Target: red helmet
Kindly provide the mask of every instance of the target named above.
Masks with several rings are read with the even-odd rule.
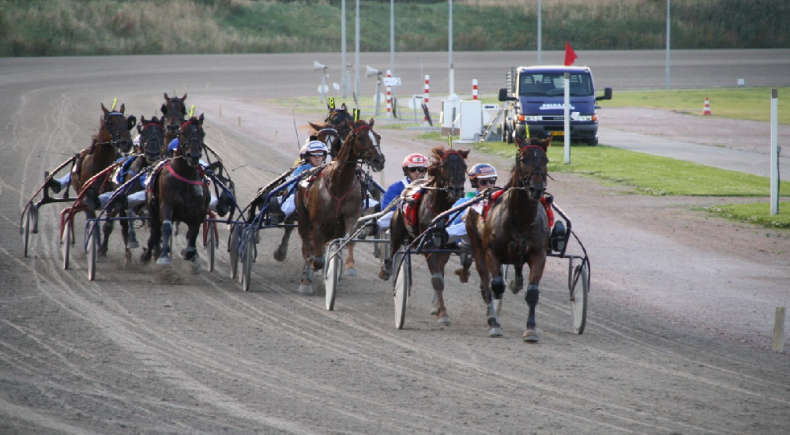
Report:
[[[402,168],[416,167],[420,167],[427,168],[428,166],[428,158],[420,153],[414,153],[409,155],[404,159],[402,164]]]

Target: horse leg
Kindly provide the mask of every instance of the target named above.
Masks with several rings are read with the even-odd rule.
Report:
[[[313,286],[313,279],[314,275],[313,271],[311,267],[311,262],[309,258],[307,260],[306,258],[303,266],[300,284],[298,291],[300,294],[309,295],[313,295],[314,291]]]
[[[294,228],[290,226],[286,226],[284,229],[284,233],[282,238],[280,244],[273,254],[276,261],[281,262],[285,261],[287,255],[287,251],[289,242],[293,229]],[[283,223],[289,225],[293,223],[295,219],[295,212]]]
[[[519,264],[514,266],[515,274],[515,278],[508,283],[508,287],[513,294],[518,294],[523,288],[523,276],[522,271],[523,265]]]
[[[401,219],[397,219],[400,215],[396,216],[393,216],[390,229],[390,250],[389,255],[385,258],[382,266],[378,274],[379,278],[385,281],[389,279],[392,273],[392,260],[397,252],[403,244],[406,238],[407,233]]]
[[[161,251],[156,264],[165,265],[169,265],[172,263],[170,255],[171,247],[171,239],[173,234],[172,211],[168,206],[161,208],[162,223],[161,226],[162,242]]]
[[[122,223],[126,232],[125,237],[126,242],[127,240],[126,246],[129,250],[139,248],[139,243],[136,237],[136,232],[134,228],[134,220],[137,216],[135,212],[130,209],[128,215],[131,219],[127,221],[124,221]],[[125,222],[127,225],[123,225],[123,224]]]
[[[162,237],[161,219],[158,212],[153,209],[149,215],[149,228],[150,232],[147,244],[147,249],[144,249],[140,257],[141,262],[148,263],[151,259],[153,254],[156,253],[158,258],[159,244]]]
[[[187,245],[182,252],[182,258],[187,261],[191,262],[192,273],[196,275],[200,274],[202,272],[202,268],[198,260],[196,245],[196,241],[200,231],[202,222],[196,221],[189,224],[186,236],[187,240]]]
[[[348,255],[346,259],[345,266],[345,275],[350,276],[357,276],[357,271],[355,268],[355,262],[353,254],[354,243],[350,243],[347,245],[348,249]]]
[[[444,326],[450,326],[451,323],[450,318],[447,312],[443,296],[444,286],[444,268],[450,256],[449,252],[440,254],[435,254],[428,259],[428,264],[431,275],[431,282],[435,292],[435,299],[437,311],[436,314],[438,319],[438,323]]]
[[[105,258],[107,257],[109,238],[114,228],[114,221],[111,219],[117,217],[117,213],[114,209],[107,214],[107,218],[103,224],[102,227],[104,234],[103,233],[102,243],[99,252],[99,256]]]
[[[536,343],[540,340],[536,330],[535,309],[539,300],[539,283],[542,276],[545,264],[545,254],[537,258],[530,258],[529,264],[530,268],[529,279],[529,284],[525,295],[525,299],[529,308],[529,312],[527,322],[527,328],[522,337],[524,342],[531,343]]]

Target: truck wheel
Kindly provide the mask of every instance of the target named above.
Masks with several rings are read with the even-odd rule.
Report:
[[[598,140],[597,138],[593,138],[586,141],[587,145],[590,146],[595,146],[598,144]]]

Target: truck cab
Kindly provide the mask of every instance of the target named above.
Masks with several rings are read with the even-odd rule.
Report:
[[[512,68],[508,76],[508,88],[500,88],[499,101],[512,102],[507,108],[502,127],[503,136],[508,144],[513,142],[513,134],[522,138],[531,137],[545,138],[549,136],[564,136],[564,75],[569,72],[570,108],[570,136],[572,142],[583,142],[591,146],[598,145],[598,126],[597,101],[612,98],[612,88],[605,88],[604,95],[596,96],[592,73],[588,67],[559,66],[524,66]]]

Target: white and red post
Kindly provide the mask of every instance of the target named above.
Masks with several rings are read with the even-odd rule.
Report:
[[[392,91],[391,93],[392,88],[390,85],[386,85],[386,106],[387,118],[391,118],[392,116]],[[386,75],[387,79],[392,77],[391,70],[387,69],[389,70],[386,70]]]
[[[424,95],[423,102],[426,106],[427,107],[429,107],[429,95],[430,81],[430,77],[429,75],[425,75]],[[427,117],[428,116],[424,117],[424,125],[428,125],[428,119]]]
[[[473,101],[477,101],[478,99],[478,81],[477,79],[473,79],[472,82],[472,97]]]

